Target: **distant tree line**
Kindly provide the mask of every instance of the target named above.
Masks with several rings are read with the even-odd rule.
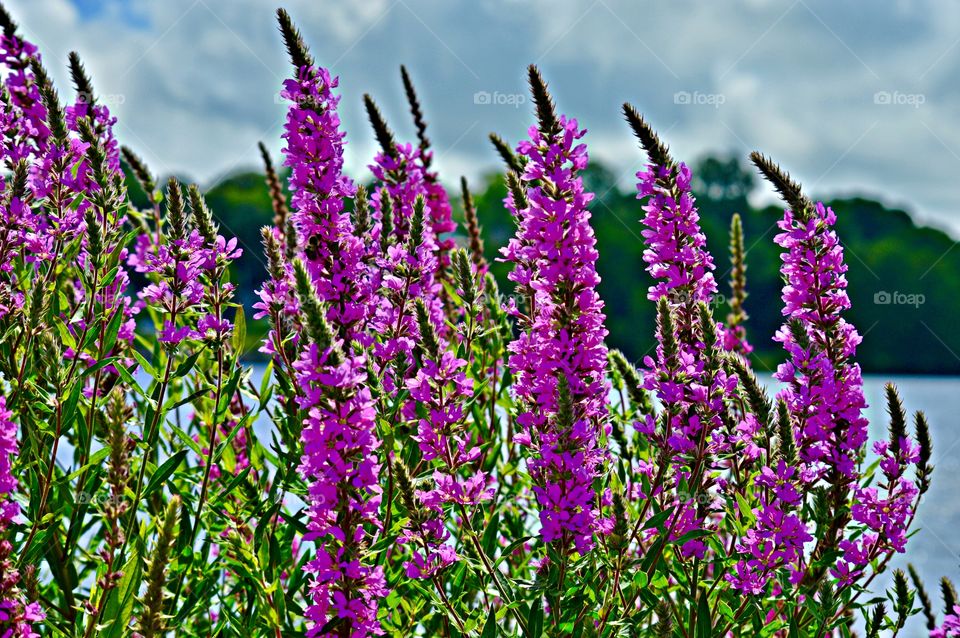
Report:
[[[954,240],[941,230],[916,225],[907,213],[863,196],[828,201],[838,216],[837,230],[846,251],[852,308],[848,316],[865,337],[857,357],[866,372],[925,374],[960,374],[960,333],[954,323],[960,315],[960,253]],[[692,167],[702,224],[716,262],[719,287],[716,315],[721,321],[726,313],[724,302],[729,275],[728,230],[732,214],[739,211],[743,221],[748,265],[747,334],[755,347],[759,371],[773,371],[782,359],[782,350],[771,340],[780,323],[780,252],[773,242],[781,210],[773,206],[754,208],[748,198],[759,186],[752,172],[736,157],[708,157]],[[650,280],[644,270],[640,202],[619,186],[616,174],[594,161],[585,176],[587,186],[595,195],[592,220],[600,249],[601,294],[605,302],[610,344],[638,362],[653,348],[654,306],[646,297]],[[261,173],[247,172],[232,176],[208,190],[206,198],[223,230],[238,237],[245,250],[232,276],[246,297],[242,299],[250,318],[254,291],[264,278],[259,229],[273,218],[269,196]],[[506,193],[502,175],[492,174],[472,188],[483,230],[486,254],[504,289],[510,289],[505,279],[507,267],[494,260],[515,229],[502,201]],[[135,200],[141,194],[134,180],[127,181]],[[260,332],[250,320],[251,347]]]

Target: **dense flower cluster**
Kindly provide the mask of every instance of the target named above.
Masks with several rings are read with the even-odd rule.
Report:
[[[724,401],[736,389],[736,379],[715,365],[717,350],[733,345],[727,336],[717,337],[718,326],[704,324],[701,309],[709,307],[717,290],[712,255],[706,250],[706,239],[699,225],[699,217],[690,188],[691,174],[686,164],[660,163],[651,162],[646,169],[637,173],[638,199],[644,199],[644,256],[648,271],[657,283],[649,289],[648,297],[659,303],[656,357],[645,357],[644,388],[656,394],[666,411],[659,428],[657,419],[651,412],[636,426],[639,432],[664,451],[664,457],[673,460],[673,481],[678,492],[674,505],[678,511],[670,533],[674,539],[703,528],[705,513],[695,500],[683,495],[681,483],[690,479],[693,467],[704,468],[706,453],[728,449],[731,443],[719,435],[723,425]],[[756,421],[748,417],[740,423],[736,437],[748,450],[758,427]],[[694,537],[682,546],[684,554],[703,557],[706,545]]]
[[[859,365],[849,361],[862,339],[855,328],[843,319],[842,312],[850,307],[842,248],[832,227],[836,219],[835,213],[818,202],[808,216],[801,217],[788,209],[779,225],[781,232],[774,240],[785,250],[782,273],[786,283],[783,290],[785,324],[776,335],[776,340],[782,343],[790,358],[778,368],[775,378],[789,386],[782,395],[797,420],[797,442],[801,458],[819,478],[831,468],[846,478],[855,477],[857,457],[867,438],[867,422],[861,411],[866,407]]]
[[[374,355],[384,373],[384,390],[391,394],[396,393],[415,373],[413,353],[420,335],[414,308],[415,300],[422,300],[428,311],[428,316],[433,330],[441,334],[440,328],[444,325],[441,302],[437,292],[437,283],[434,276],[437,266],[435,242],[424,229],[419,236],[387,245],[386,250],[378,253],[373,261],[379,293],[370,323],[370,333],[380,336],[373,345]],[[404,415],[411,416],[409,411]]]
[[[419,406],[424,416],[417,420],[417,432],[412,438],[417,442],[424,461],[435,465],[432,488],[416,490],[416,498],[426,511],[425,521],[419,526],[408,527],[403,533],[403,542],[410,544],[414,556],[406,564],[407,574],[415,578],[427,578],[457,560],[457,554],[448,543],[449,534],[444,530],[445,511],[451,504],[458,513],[492,498],[494,490],[488,486],[489,478],[485,472],[473,468],[482,451],[463,426],[465,418],[464,404],[472,396],[473,380],[466,377],[465,369],[466,361],[455,356],[444,339],[434,333],[428,337],[436,343],[436,348],[423,354],[422,363],[413,378],[405,381],[412,400],[408,405],[412,410]],[[427,324],[426,312],[422,311],[421,331],[431,332]],[[464,478],[458,473],[465,468],[470,478]]]
[[[438,174],[429,168],[432,161],[433,151],[427,148],[420,148],[419,153],[419,158],[424,177],[424,195],[430,229],[436,239],[438,264],[441,272],[450,266],[450,251],[457,245],[451,234],[458,228],[452,216],[452,209],[447,191],[439,180]]]
[[[26,40],[15,35],[4,33],[0,38],[0,57],[8,72],[4,81],[4,122],[11,127],[3,140],[5,157],[15,162],[42,153],[46,148],[50,133],[46,118],[47,114],[41,98],[40,91],[30,66],[30,60],[41,61],[41,57],[35,45]]]
[[[303,448],[300,471],[308,486],[309,524],[305,540],[314,540],[318,550],[305,569],[311,576],[308,608],[309,636],[343,635],[339,631],[325,628],[332,619],[348,622],[351,637],[382,634],[377,615],[379,600],[387,594],[382,568],[371,566],[363,555],[370,532],[382,527],[378,517],[380,502],[378,447],[374,403],[367,381],[366,357],[352,354],[352,342],[369,345],[365,324],[371,316],[376,283],[368,268],[366,243],[356,234],[351,217],[344,211],[344,199],[356,195],[355,185],[342,173],[344,139],[337,112],[336,80],[325,67],[301,66],[295,79],[286,79],[282,95],[290,102],[285,129],[284,163],[291,168],[292,222],[299,241],[295,252],[310,280],[301,281],[279,246],[281,228],[265,232],[271,276],[261,290],[257,316],[270,316],[272,330],[265,349],[275,355],[287,356],[280,324],[300,311],[322,312],[324,316],[304,318],[303,325],[327,324],[336,334],[336,343],[318,344],[318,335],[290,335],[301,353],[291,365],[298,394],[295,399],[305,418],[301,433]]]
[[[153,233],[145,233],[138,238],[137,249],[128,257],[128,263],[139,273],[153,276],[153,282],[143,288],[139,295],[145,305],[155,308],[164,319],[157,340],[168,347],[174,347],[186,340],[219,341],[229,335],[231,324],[223,315],[224,306],[233,294],[234,284],[222,281],[227,266],[242,254],[235,238],[227,239],[220,235],[204,237],[199,229],[188,223],[181,199],[180,184],[171,179],[168,191],[170,223],[166,233],[158,244]],[[193,205],[199,209],[202,202]]]
[[[737,561],[734,574],[728,574],[726,578],[734,588],[748,594],[759,595],[765,590],[772,574],[782,568],[788,570],[791,583],[798,584],[804,572],[805,562],[804,548],[813,538],[807,525],[796,512],[801,502],[802,483],[796,469],[781,459],[774,468],[765,465],[756,481],[757,485],[766,488],[759,504],[750,514],[756,518],[756,522],[737,543],[736,549],[747,556]]]
[[[305,394],[297,399],[301,409],[309,415],[302,432],[304,450],[300,471],[309,483],[309,532],[304,539],[316,541],[319,550],[305,568],[312,576],[307,616],[312,623],[308,636],[338,635],[321,631],[328,621],[337,618],[352,621],[350,636],[359,637],[382,634],[377,618],[378,600],[387,594],[382,568],[368,565],[362,555],[367,529],[380,527],[378,512],[381,498],[374,403],[366,383],[367,373],[364,357],[344,355],[339,351],[339,344],[324,348],[312,342],[295,365]]]
[[[930,638],[948,638],[960,636],[960,605],[954,605],[952,609],[952,613],[946,615],[941,625],[930,632]]]
[[[851,498],[851,516],[861,531],[835,541],[843,556],[830,571],[842,587],[854,583],[869,563],[892,552],[904,552],[907,535],[921,488],[904,473],[920,459],[920,448],[904,433],[895,432],[890,442],[877,442],[874,446],[885,481],[878,486],[860,485],[860,465],[867,436],[867,422],[861,413],[866,406],[859,367],[850,361],[861,339],[855,328],[844,320],[841,313],[850,307],[842,248],[832,227],[836,218],[834,212],[819,202],[801,212],[786,211],[775,241],[786,250],[782,270],[785,283],[783,293],[785,324],[776,335],[791,358],[779,367],[774,377],[787,385],[779,397],[785,402],[799,458],[797,466],[788,468],[781,459],[776,483],[761,483],[772,489],[771,502],[764,501],[754,513],[761,519],[773,515],[782,521],[772,528],[759,522],[738,547],[751,555],[738,563],[737,576],[730,579],[743,591],[760,592],[775,569],[789,566],[793,583],[803,578],[804,546],[814,539],[795,512],[799,493],[824,479],[835,491]],[[774,471],[765,466],[764,476]]]
[[[864,534],[841,540],[838,547],[844,552],[842,558],[832,573],[846,586],[858,577],[871,561],[894,552],[903,553],[906,549],[907,538],[910,524],[914,516],[920,489],[914,481],[906,475],[906,471],[919,460],[919,447],[907,437],[901,437],[895,442],[878,441],[874,445],[874,451],[880,458],[880,465],[885,480],[880,486],[858,487],[854,490],[851,514],[854,521],[865,528]]]
[[[380,187],[374,191],[371,201],[377,223],[372,235],[380,241],[381,249],[373,259],[379,274],[378,282],[382,293],[371,327],[372,332],[386,336],[375,347],[375,353],[380,361],[387,361],[402,355],[409,358],[417,335],[416,321],[412,311],[413,300],[421,299],[428,310],[433,328],[441,335],[446,333],[442,298],[440,249],[433,224],[429,224],[427,204],[428,189],[420,159],[420,150],[410,144],[396,144],[392,153],[380,151],[369,167]],[[397,384],[402,385],[402,381],[391,381],[387,382],[389,392]]]
[[[666,297],[676,304],[710,303],[718,288],[713,275],[714,261],[706,247],[706,239],[699,225],[699,215],[690,189],[691,173],[685,163],[675,166],[663,166],[651,163],[646,170],[638,172],[638,199],[646,198],[644,224],[647,228],[642,232],[646,246],[643,257],[649,273],[657,282],[649,289],[648,298],[653,301]]]
[[[538,122],[515,148],[490,136],[508,168],[506,203],[518,227],[503,253],[514,295],[505,303],[484,257],[477,211],[462,179],[467,251],[457,249],[450,197],[439,180],[419,104],[405,69],[402,73],[420,144],[398,143],[370,97],[364,98],[378,144],[369,192],[346,177],[337,78],[315,63],[286,11],[277,12],[294,71],[281,90],[288,107],[283,139],[291,202],[262,143],[274,224],[262,230],[268,274],[253,309],[270,328],[262,349],[272,359],[261,379],[243,360],[247,326],[230,281],[240,245],[220,232],[199,188],[169,180],[164,191],[132,150],[118,147],[112,113],[97,101],[77,55],[69,56],[78,97],[64,108],[35,50],[0,6],[0,164],[0,627],[0,638],[31,638],[39,633],[163,635],[306,635],[310,637],[568,635],[826,636],[847,635],[862,612],[871,635],[900,632],[918,599],[935,638],[960,634],[960,608],[949,580],[942,587],[949,615],[939,624],[920,583],[915,597],[897,570],[888,609],[868,586],[906,546],[932,471],[929,427],[918,412],[912,437],[897,389],[887,386],[890,437],[868,448],[863,381],[854,357],[861,337],[843,317],[850,306],[843,255],[830,208],[807,200],[784,172],[760,155],[751,159],[789,203],[775,241],[783,250],[784,324],[775,337],[788,355],[774,376],[784,389],[772,397],[753,373],[745,325],[746,271],[740,218],[731,219],[731,298],[725,325],[715,322],[717,283],[686,164],[675,161],[639,113],[627,104],[623,112],[649,159],[637,176],[649,297],[656,305],[656,346],[638,370],[620,351],[609,351],[592,217],[585,129],[557,111],[538,70],[528,75]],[[145,210],[126,193],[127,167],[147,198]]]
[[[461,510],[491,497],[485,473],[476,471],[468,480],[458,474],[479,458],[480,451],[470,434],[464,433],[464,402],[472,395],[473,383],[465,374],[466,361],[457,357],[449,348],[443,302],[442,282],[449,260],[450,240],[439,235],[454,230],[447,193],[427,169],[430,151],[407,144],[395,144],[391,152],[379,151],[370,169],[381,188],[374,191],[372,202],[377,223],[374,234],[381,244],[373,259],[381,294],[370,328],[378,337],[372,349],[380,365],[385,391],[393,395],[405,388],[411,397],[401,407],[402,417],[416,424],[413,438],[418,444],[424,462],[434,466],[432,487],[415,490],[416,502],[410,502],[420,520],[404,528],[400,541],[410,547],[411,555],[404,567],[411,578],[429,578],[458,559],[444,525],[449,507]]]
[[[263,231],[265,251],[268,262],[268,278],[257,291],[258,300],[253,306],[255,319],[267,319],[270,327],[268,333],[259,350],[266,355],[286,359],[286,349],[296,345],[298,338],[296,331],[292,329],[292,323],[297,319],[299,304],[294,291],[294,275],[292,265],[286,258],[281,247],[283,237],[278,228],[265,228]],[[287,367],[292,366],[292,361],[285,360]],[[284,345],[288,338],[290,343]]]
[[[579,141],[585,133],[574,120],[561,116],[557,132],[542,133],[536,126],[529,129],[529,139],[519,143],[517,151],[529,160],[521,177],[528,205],[519,210],[511,197],[518,228],[516,236],[503,251],[504,258],[515,265],[509,277],[529,296],[529,316],[520,336],[509,345],[509,365],[515,377],[513,389],[524,410],[516,418],[524,433],[517,439],[531,450],[528,465],[540,509],[541,533],[545,542],[573,542],[580,553],[590,549],[598,520],[598,502],[592,485],[606,457],[603,445],[606,355],[603,304],[595,289],[600,280],[596,270],[597,250],[587,207],[593,196],[584,190],[579,172],[587,167],[587,147]]]
[[[18,453],[17,426],[11,419],[13,415],[7,408],[6,397],[0,396],[0,634],[14,638],[37,638],[41,635],[32,630],[32,624],[42,621],[45,617],[38,602],[27,601],[18,587],[20,576],[14,563],[16,556],[11,555],[13,548],[9,540],[5,537],[7,530],[19,514],[19,506],[11,497],[19,484],[11,473],[11,461]]]
[[[324,67],[302,67],[297,78],[285,80],[281,96],[290,102],[283,136],[286,141],[283,163],[291,169],[289,184],[292,195],[293,220],[301,245],[304,259],[320,298],[326,304],[329,322],[342,328],[345,339],[360,338],[370,308],[371,282],[364,261],[365,251],[362,239],[357,237],[349,214],[344,211],[344,199],[355,196],[356,186],[342,171],[345,133],[341,131],[337,108],[340,98],[332,92],[338,85],[338,79]]]

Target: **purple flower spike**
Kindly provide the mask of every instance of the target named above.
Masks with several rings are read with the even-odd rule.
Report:
[[[596,270],[597,251],[587,206],[594,195],[585,192],[579,172],[587,166],[587,147],[579,141],[586,131],[579,128],[576,120],[560,116],[555,130],[544,134],[536,127],[529,128],[529,139],[521,142],[516,150],[529,160],[521,179],[527,205],[521,208],[511,195],[507,201],[518,223],[518,233],[502,251],[505,260],[515,265],[509,277],[529,300],[530,316],[522,316],[515,307],[510,309],[519,319],[524,331],[509,345],[509,366],[514,376],[514,392],[522,410],[516,420],[524,430],[518,438],[530,451],[528,465],[540,511],[541,534],[545,542],[573,543],[580,553],[591,549],[598,522],[598,500],[592,485],[607,456],[600,439],[604,427],[606,382],[604,376],[606,355],[603,304],[595,290],[600,280]]]

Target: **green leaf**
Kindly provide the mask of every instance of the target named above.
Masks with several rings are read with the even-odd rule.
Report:
[[[498,630],[495,611],[491,609],[488,615],[486,622],[482,631],[481,638],[495,638],[498,634]]]
[[[246,428],[247,424],[251,417],[251,415],[247,414],[236,424],[226,438],[217,445],[213,459],[214,464],[218,463],[225,451],[231,444],[234,439],[240,431]]]
[[[735,494],[737,500],[740,517],[747,526],[751,526],[755,519],[755,517],[749,504],[740,492]]]
[[[114,313],[107,327],[104,337],[104,341],[101,348],[101,353],[110,353],[113,349],[116,343],[118,337],[118,333],[122,322],[125,317],[125,313],[121,309],[117,309]]]
[[[170,398],[163,406],[161,410],[164,414],[168,413],[184,405],[193,401],[197,398],[206,395],[211,390],[210,386],[204,385],[189,395],[184,397],[179,397],[175,396]]]
[[[158,376],[156,369],[147,361],[145,357],[134,348],[133,347],[132,353],[139,365],[153,378],[159,381],[161,380]]]
[[[712,638],[712,627],[708,597],[705,591],[700,594],[697,615],[697,629],[696,636],[699,638]]]
[[[98,465],[110,455],[110,448],[103,447],[92,454],[88,462],[73,472],[64,479],[65,482],[70,482],[86,472],[94,466]]]
[[[529,536],[525,536],[513,542],[502,551],[500,556],[494,563],[494,567],[496,567],[504,560],[510,557],[516,549],[532,539],[533,537]]]
[[[142,576],[141,563],[136,546],[131,549],[131,555],[123,568],[123,575],[117,587],[107,593],[108,597],[104,610],[104,618],[113,620],[108,626],[97,634],[105,638],[119,638],[126,635],[132,614],[136,595],[139,589]]]
[[[74,417],[84,383],[76,382],[72,388],[70,393],[63,405],[61,411],[61,421],[63,429],[65,430]]]
[[[543,631],[543,625],[544,615],[542,603],[542,598],[538,595],[531,606],[527,621],[528,638],[541,638]]]
[[[246,324],[244,311],[242,306],[237,306],[234,321],[234,328],[231,339],[231,344],[235,352],[242,354],[245,350],[246,338]]]
[[[663,525],[668,517],[672,514],[674,507],[670,507],[650,517],[645,523],[642,529],[645,530],[655,528],[663,530]]]
[[[165,461],[152,475],[148,484],[143,493],[143,498],[146,498],[162,486],[169,476],[173,473],[183,460],[187,453],[187,450],[181,449]]]
[[[177,426],[173,424],[169,424],[171,429],[181,441],[189,447],[200,457],[204,457],[203,450],[187,433]]]
[[[689,541],[713,534],[712,531],[704,529],[696,529],[688,532],[669,543],[681,546]]]
[[[80,372],[80,378],[87,377],[108,366],[121,360],[121,357],[117,356],[112,356],[100,360],[94,365],[86,368]]]
[[[184,377],[192,370],[202,351],[197,351],[181,363],[171,377],[172,379]]]
[[[498,531],[500,530],[499,519],[500,521],[499,513],[495,512],[492,517],[484,532],[481,545],[486,556],[492,556],[496,546]]]

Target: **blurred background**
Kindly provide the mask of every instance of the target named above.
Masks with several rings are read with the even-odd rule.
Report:
[[[733,211],[744,216],[748,269],[748,333],[757,350],[756,368],[770,373],[783,358],[771,338],[780,323],[779,254],[772,241],[781,208],[745,160],[750,149],[766,152],[838,213],[837,228],[846,251],[853,308],[848,316],[865,337],[857,357],[865,371],[876,435],[882,436],[881,382],[891,377],[902,385],[908,407],[929,411],[934,430],[939,479],[920,513],[921,532],[906,558],[917,563],[933,591],[940,575],[960,576],[958,472],[960,376],[960,251],[955,249],[960,230],[960,85],[960,4],[948,0],[896,1],[867,5],[856,1],[772,0],[641,2],[625,0],[364,0],[289,0],[286,4],[319,62],[340,76],[348,171],[360,182],[368,181],[374,140],[362,108],[362,94],[372,93],[400,138],[414,139],[398,70],[401,62],[410,70],[426,113],[440,176],[455,195],[460,174],[468,177],[474,191],[490,260],[514,230],[501,202],[504,192],[498,159],[486,137],[493,130],[515,143],[533,120],[524,82],[526,64],[539,64],[561,109],[585,126],[592,160],[586,180],[596,196],[593,211],[611,343],[638,362],[652,346],[653,307],[647,300],[634,174],[645,161],[619,114],[620,103],[630,101],[652,122],[677,157],[692,165],[703,224],[718,267],[720,318],[728,273],[727,231]],[[37,43],[63,94],[68,95],[67,52],[77,50],[85,61],[101,100],[119,117],[118,138],[145,158],[155,173],[199,182],[223,228],[243,241],[245,252],[236,276],[248,308],[264,275],[257,230],[272,219],[256,146],[262,139],[279,163],[285,109],[278,91],[290,69],[274,20],[273,0],[4,0],[28,37]]]

